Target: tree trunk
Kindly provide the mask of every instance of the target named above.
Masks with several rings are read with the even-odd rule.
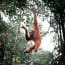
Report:
[[[65,23],[65,13],[60,13],[60,19],[61,23],[60,23],[62,28],[62,32],[63,42],[61,42],[61,50],[62,48],[61,53],[62,54],[60,60],[61,58],[60,63],[61,61],[60,65],[64,65],[65,59],[65,49],[64,51],[65,43],[65,25],[64,27]]]

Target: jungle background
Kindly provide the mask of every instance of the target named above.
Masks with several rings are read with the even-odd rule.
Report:
[[[65,49],[64,51],[65,43],[65,0],[0,0],[0,65],[64,65],[65,59]],[[31,22],[33,19],[32,15],[31,15],[33,11],[34,7],[36,7],[37,15],[41,17],[43,21],[43,23],[46,18],[47,20],[49,16],[51,18],[49,19],[51,20],[47,21],[50,25],[49,29],[50,29],[51,26],[54,30],[49,32],[49,30],[46,32],[42,31],[40,31],[41,37],[43,37],[47,35],[49,33],[53,33],[53,32],[55,33],[53,39],[54,39],[53,41],[55,44],[54,50],[52,52],[46,51],[41,50],[43,49],[39,49],[38,52],[32,55],[33,54],[24,54],[24,50],[30,45],[28,44],[26,44],[28,43],[24,40],[22,32],[20,32],[21,24],[21,22],[25,24],[27,27],[31,29],[33,25],[32,25],[33,23]],[[4,18],[3,20],[3,16],[2,14],[4,14],[4,16],[8,18],[6,21],[6,23]],[[41,22],[40,24],[40,30],[41,30],[42,26],[41,28]],[[51,13],[48,12],[50,11]],[[25,15],[25,19],[24,17]]]

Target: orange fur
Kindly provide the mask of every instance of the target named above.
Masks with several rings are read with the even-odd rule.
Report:
[[[37,50],[39,47],[41,43],[41,38],[39,30],[38,22],[37,21],[37,17],[35,13],[34,14],[34,35],[33,33],[34,37],[34,41],[33,39],[34,43],[34,45],[33,45],[27,49],[26,50],[27,53],[31,53],[33,50],[36,51],[37,51]]]

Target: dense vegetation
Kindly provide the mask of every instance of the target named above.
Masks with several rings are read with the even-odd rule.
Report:
[[[0,65],[18,65],[16,64],[20,65],[18,64],[25,65],[44,65],[42,64],[47,65],[64,65],[65,59],[65,49],[64,51],[65,43],[65,0],[1,0],[0,3]],[[28,44],[24,44],[26,43],[23,37],[23,35],[20,31],[21,22],[23,22],[27,27],[32,28],[32,22],[29,21],[33,20],[32,16],[30,19],[30,17],[34,9],[35,6],[36,8],[36,9],[38,16],[41,16],[43,20],[48,18],[49,16],[50,18],[50,22],[47,22],[51,25],[49,26],[55,28],[53,29],[55,30],[50,33],[55,32],[56,34],[54,38],[55,43],[56,41],[56,45],[54,51],[51,53],[46,51],[38,50],[41,52],[34,54],[34,56],[29,54],[25,54],[23,53],[26,47],[28,47]],[[4,21],[3,21],[2,17],[3,19],[2,13],[6,16],[8,17],[7,23]],[[43,36],[48,33],[47,31],[44,35],[44,32],[41,32],[42,36]],[[26,21],[24,17],[24,15],[26,17]],[[55,53],[54,55],[55,51],[57,51],[56,55]],[[53,13],[54,15],[52,16],[51,14]],[[58,35],[58,40],[56,40],[57,38]],[[29,60],[33,60],[32,62]],[[51,11],[51,13],[48,12]]]

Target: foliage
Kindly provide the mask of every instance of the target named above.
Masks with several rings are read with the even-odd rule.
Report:
[[[23,21],[21,22],[25,23],[26,26],[30,27],[30,24],[32,28],[32,22],[29,22],[34,19],[30,19],[30,17],[33,11],[32,9],[36,6],[37,11],[38,15],[42,16],[40,15],[42,15],[43,20],[45,15],[46,18],[50,17],[49,13],[50,9],[52,13],[53,11],[54,15],[54,20],[53,18],[50,22],[50,24],[54,29],[54,30],[57,34],[59,38],[58,41],[60,43],[55,42],[58,44],[56,51],[58,51],[57,57],[56,58],[54,57],[53,59],[53,55],[49,53],[50,54],[46,53],[45,52],[45,56],[43,52],[43,54],[36,55],[33,57],[37,57],[34,59],[38,59],[40,60],[36,62],[38,63],[34,62],[36,65],[38,65],[41,61],[41,65],[45,64],[47,65],[51,59],[52,57],[52,63],[50,64],[54,65],[58,64],[59,65],[64,65],[63,60],[64,62],[65,55],[64,57],[65,53],[64,55],[65,51],[64,52],[65,41],[65,0],[32,0],[34,1],[30,0],[1,0],[0,3],[0,9],[4,14],[9,16],[10,23],[6,24],[5,22],[2,22],[1,17],[0,20],[1,20],[0,23],[0,41],[4,43],[5,47],[4,46],[5,51],[4,49],[5,54],[4,59],[5,57],[5,64],[9,65],[13,65],[11,64],[12,62],[12,58],[15,58],[14,64],[15,64],[16,58],[16,57],[20,57],[21,59],[21,63],[24,65],[28,64],[28,62],[26,61],[30,60],[30,57],[32,56],[23,53],[25,48],[29,45],[24,43],[28,43],[23,40],[23,36],[20,31],[19,34],[18,31],[18,26],[16,26],[20,23],[19,22]],[[15,43],[15,39],[17,34],[18,33],[18,39],[16,41],[16,46],[14,50],[16,51],[13,51],[13,47]],[[19,20],[18,16],[23,14],[20,14],[20,11],[23,12],[24,15],[23,15],[22,19]],[[24,16],[26,17],[26,22],[24,17]],[[56,38],[55,36],[54,40]],[[14,54],[14,57],[13,56]]]
[[[38,64],[42,65],[44,64],[47,65],[52,65],[51,62],[52,64],[52,60],[54,56],[53,55],[53,54],[47,51],[41,51],[39,55],[39,53],[37,54],[33,54],[36,55],[32,58],[34,58],[34,64],[36,65],[40,65]]]
[[[64,12],[65,8],[65,0],[43,0],[46,4],[49,8],[50,6],[51,11],[54,12],[55,19],[56,21],[54,22],[58,23],[55,25],[57,25],[57,29],[58,37],[58,39],[59,37],[58,42],[60,41],[60,43],[58,43],[57,52],[58,50],[58,57],[55,59],[59,62],[56,64],[60,65],[64,65],[65,59],[64,61],[65,55],[65,49],[64,51],[65,43],[65,24],[64,26],[65,22],[65,10]],[[62,31],[62,32],[61,33],[61,31]]]
[[[4,47],[3,49],[6,39],[6,37],[7,25],[3,20],[2,22],[1,16],[0,14],[0,64],[3,63],[4,51]]]
[[[54,1],[50,0],[41,0],[44,1],[46,5],[50,7],[51,11],[57,13],[64,11],[65,7],[64,9],[65,5],[65,0],[52,0]]]

